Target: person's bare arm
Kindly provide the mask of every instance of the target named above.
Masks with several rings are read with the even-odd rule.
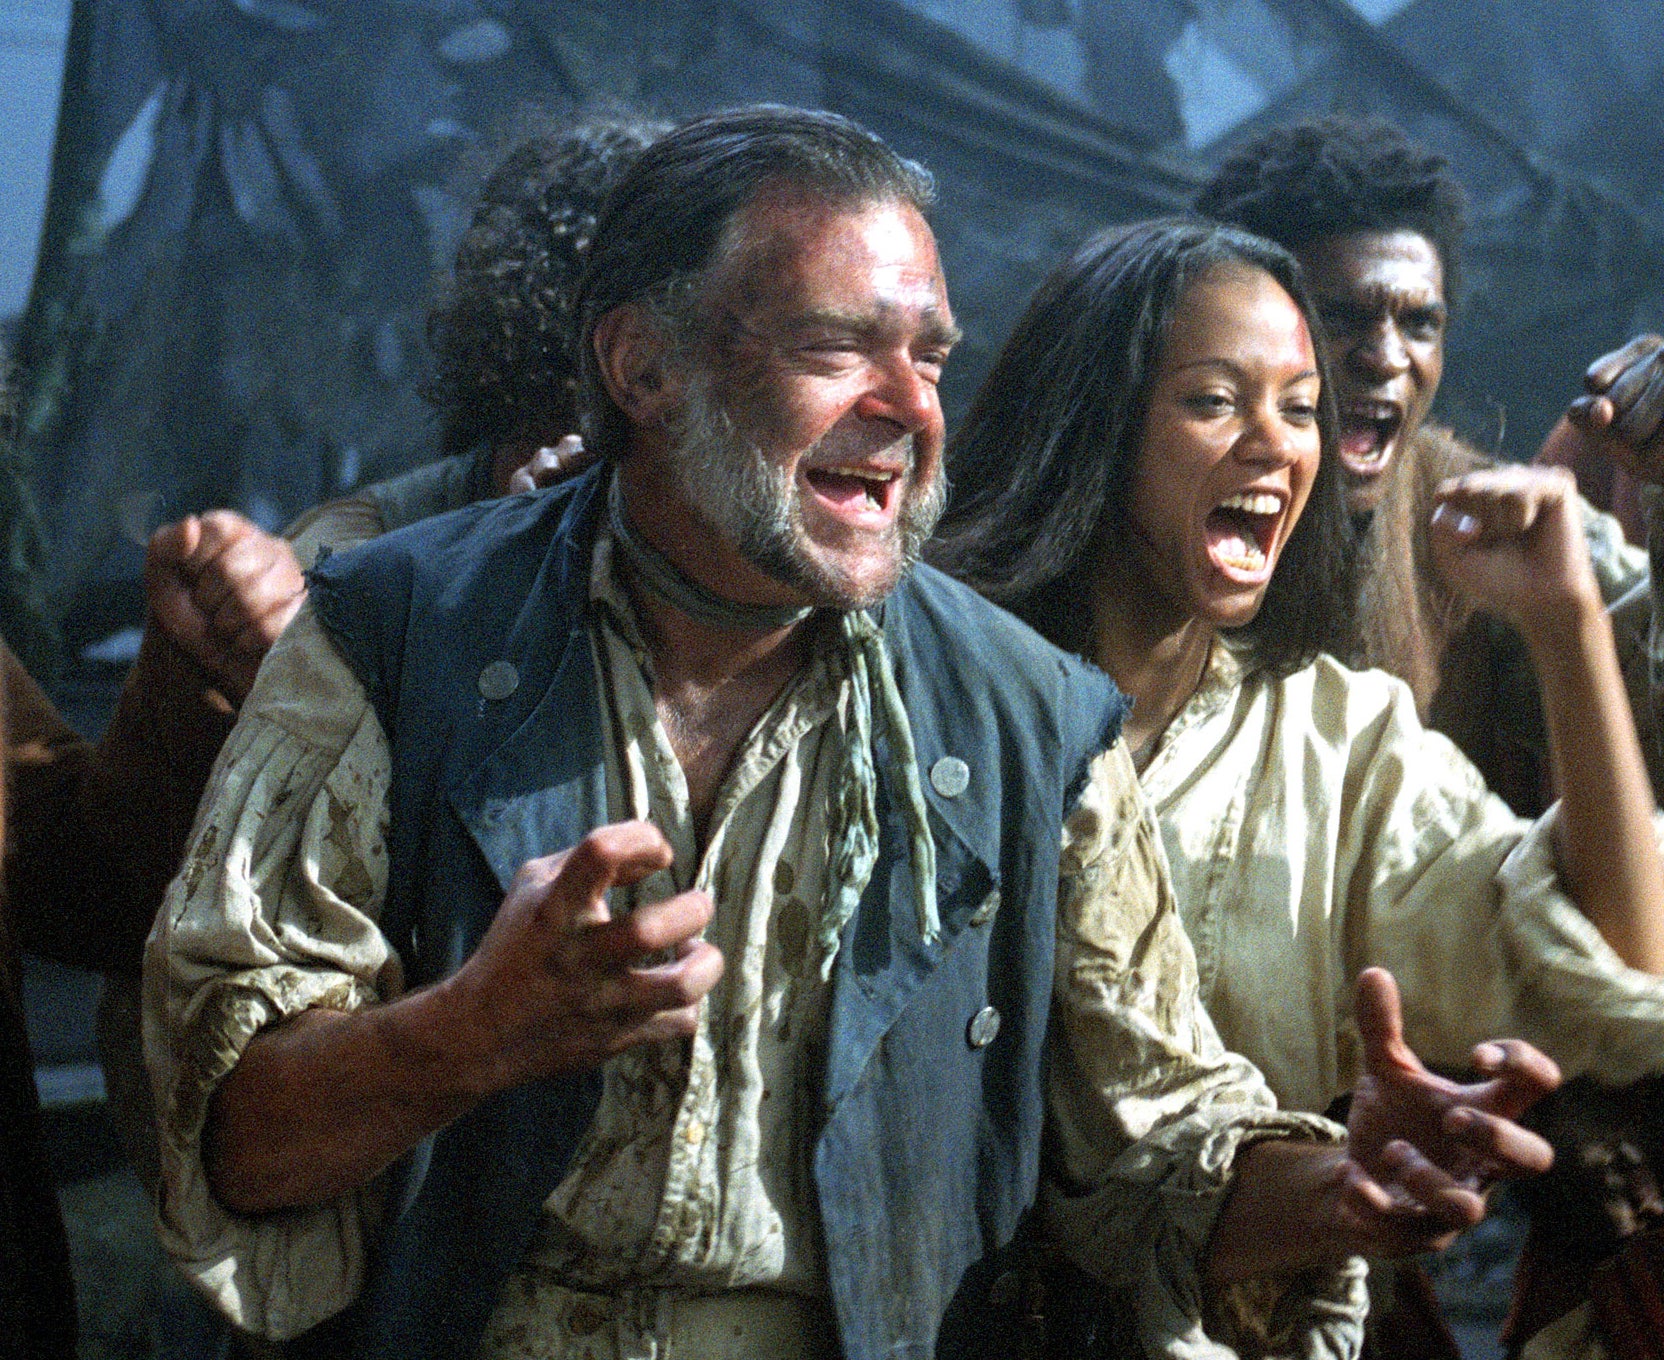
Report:
[[[422,1138],[447,1124],[487,1095],[532,1078],[587,1069],[634,1045],[689,1035],[696,1023],[699,1002],[721,974],[721,954],[697,937],[710,917],[710,899],[701,893],[684,893],[615,919],[608,912],[606,892],[668,866],[672,853],[661,832],[644,822],[599,828],[570,851],[524,865],[476,952],[452,978],[386,1005],[350,1014],[310,1011],[256,1037],[211,1100],[205,1159],[211,1186],[224,1206],[246,1215],[323,1202],[365,1183]],[[648,966],[643,960],[668,948],[674,961]]]
[[[1559,469],[1505,467],[1474,473],[1442,485],[1430,531],[1436,563],[1452,585],[1513,625],[1527,641],[1542,691],[1554,778],[1561,804],[1555,843],[1560,872],[1569,894],[1627,966],[1664,975],[1664,870],[1652,824],[1654,803],[1615,651],[1612,628],[1589,561],[1571,477]]]
[[[1344,1146],[1268,1141],[1255,1144],[1239,1156],[1233,1185],[1210,1239],[1206,1273],[1217,1284],[1325,1264],[1349,1255],[1396,1257],[1433,1249],[1484,1217],[1484,1189],[1497,1178],[1541,1173],[1553,1160],[1549,1144],[1513,1121],[1560,1082],[1556,1065],[1530,1045],[1511,1040],[1481,1044],[1472,1057],[1485,1079],[1467,1086],[1430,1074],[1404,1042],[1399,994],[1389,973],[1371,968],[1359,977],[1356,1014],[1364,1045],[1364,1073],[1355,1092]]]

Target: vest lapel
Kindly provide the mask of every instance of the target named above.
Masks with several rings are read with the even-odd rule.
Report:
[[[843,940],[835,970],[825,1094],[831,1110],[856,1086],[876,1047],[915,994],[952,950],[956,939],[979,904],[984,902],[998,878],[993,868],[958,836],[927,795],[937,847],[938,897],[942,938],[928,946],[920,938],[912,901],[912,881],[901,820],[886,796],[880,798],[884,840],[878,867]]]
[[[490,752],[449,781],[448,799],[504,890],[526,860],[567,849],[607,819],[603,729],[586,605],[596,523],[604,502],[604,468],[591,470],[579,479],[549,556],[503,639],[502,655],[520,682],[510,697],[482,701],[481,716],[491,727],[468,746]]]
[[[603,735],[591,642],[586,627],[571,631],[556,670],[531,712],[491,754],[452,788],[449,800],[505,890],[525,861],[569,848],[591,830],[607,822]]]
[[[934,675],[951,653],[939,645],[936,631],[907,606],[907,582],[883,608],[883,627],[914,738],[925,799],[937,852],[937,898],[942,933],[937,944],[922,942],[913,906],[913,885],[904,824],[889,787],[889,753],[882,742],[875,755],[880,774],[879,816],[882,830],[879,861],[858,909],[845,933],[835,971],[825,1096],[831,1110],[855,1086],[878,1044],[917,991],[952,950],[956,938],[999,881],[1000,841],[994,773],[971,738],[978,715],[955,710],[952,696]],[[945,797],[931,776],[945,756],[966,761],[970,782]]]

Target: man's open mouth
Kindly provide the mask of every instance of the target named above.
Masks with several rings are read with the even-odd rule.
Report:
[[[1341,417],[1340,457],[1343,464],[1354,476],[1375,477],[1385,470],[1395,449],[1398,435],[1403,423],[1403,413],[1397,406],[1387,403],[1371,403],[1347,407]]]
[[[845,513],[887,513],[893,506],[897,489],[903,476],[897,470],[848,465],[810,468],[805,474],[810,487],[818,497],[836,510]]]
[[[1257,577],[1266,573],[1277,538],[1286,503],[1282,494],[1261,491],[1237,493],[1225,498],[1208,514],[1205,524],[1207,550],[1212,560],[1229,573]]]

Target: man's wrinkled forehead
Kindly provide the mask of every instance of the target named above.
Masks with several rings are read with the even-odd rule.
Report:
[[[933,233],[920,211],[902,198],[856,199],[826,197],[793,186],[778,186],[761,192],[730,218],[706,275],[710,302],[740,312],[767,312],[782,325],[797,328],[880,317],[916,319],[932,341],[950,345],[958,339]]]
[[[1360,302],[1367,301],[1379,306],[1400,300],[1444,306],[1444,264],[1434,244],[1422,233],[1406,228],[1353,232],[1322,238],[1303,247],[1298,256],[1311,284],[1321,296],[1345,292]]]

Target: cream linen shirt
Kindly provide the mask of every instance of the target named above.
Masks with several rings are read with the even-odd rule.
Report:
[[[608,1360],[673,1353],[681,1313],[706,1300],[706,1323],[751,1319],[761,1330],[753,1353],[810,1353],[826,1324],[818,1223],[806,1168],[829,999],[808,922],[824,873],[825,757],[846,690],[841,663],[825,657],[808,668],[746,740],[721,795],[703,855],[687,815],[685,784],[652,704],[647,672],[619,597],[598,569],[596,642],[613,813],[653,816],[677,849],[677,867],[640,888],[640,901],[696,883],[712,890],[717,911],[707,935],[724,949],[729,973],[705,1004],[694,1042],[636,1050],[606,1066],[602,1107],[565,1180],[547,1202],[544,1232],[499,1302],[485,1353]],[[386,888],[388,744],[362,689],[307,608],[271,651],[212,778],[187,857],[150,940],[146,972],[146,1041],[162,1122],[161,1238],[187,1274],[240,1327],[280,1340],[335,1314],[359,1293],[379,1209],[375,1184],[326,1204],[251,1219],[229,1213],[213,1198],[200,1162],[207,1099],[256,1032],[313,1005],[352,1009],[392,1000],[403,988],[398,961],[375,926]],[[1279,1111],[1255,1069],[1223,1049],[1198,1001],[1194,957],[1176,914],[1158,837],[1123,745],[1099,756],[1064,833],[1049,1109],[1054,1129],[1046,1203],[1069,1254],[1121,1293],[1153,1353],[1229,1356],[1202,1335],[1199,1264],[1239,1147],[1264,1136],[1335,1140],[1336,1125]],[[1340,1357],[1356,1353],[1362,1304],[1359,1269],[1351,1264],[1304,1278],[1282,1299],[1291,1356]]]
[[[693,1042],[639,1046],[605,1064],[601,1102],[562,1184],[546,1203],[543,1231],[503,1294],[481,1350],[491,1360],[645,1360],[676,1351],[693,1327],[710,1331],[712,1319],[690,1320],[684,1297],[742,1288],[823,1300],[826,1290],[809,1160],[823,1067],[828,1000],[815,924],[826,886],[828,823],[851,695],[843,648],[825,633],[811,660],[743,742],[718,792],[702,852],[685,778],[653,700],[648,657],[628,600],[612,579],[609,538],[601,535],[592,582],[598,692],[606,696],[606,769],[610,820],[652,820],[672,844],[674,865],[612,896],[627,909],[697,887],[722,904],[704,935],[724,954],[725,973],[705,1002]],[[771,1319],[770,1351],[787,1360],[833,1329],[824,1304],[755,1298],[747,1312]],[[757,1337],[741,1350],[761,1355]]]
[[[1514,817],[1449,741],[1419,724],[1408,688],[1380,671],[1355,672],[1324,656],[1285,680],[1244,672],[1228,647],[1218,645],[1200,688],[1165,731],[1141,775],[1165,841],[1180,909],[1198,957],[1203,1000],[1225,1043],[1259,1065],[1282,1106],[1320,1112],[1356,1082],[1360,1049],[1352,1012],[1354,978],[1363,967],[1378,964],[1394,972],[1404,999],[1407,1040],[1428,1063],[1466,1067],[1472,1045],[1491,1036],[1516,1035],[1541,1046],[1571,1077],[1585,1072],[1613,1083],[1664,1070],[1664,982],[1625,967],[1558,885],[1551,842],[1553,811],[1535,823]]]

